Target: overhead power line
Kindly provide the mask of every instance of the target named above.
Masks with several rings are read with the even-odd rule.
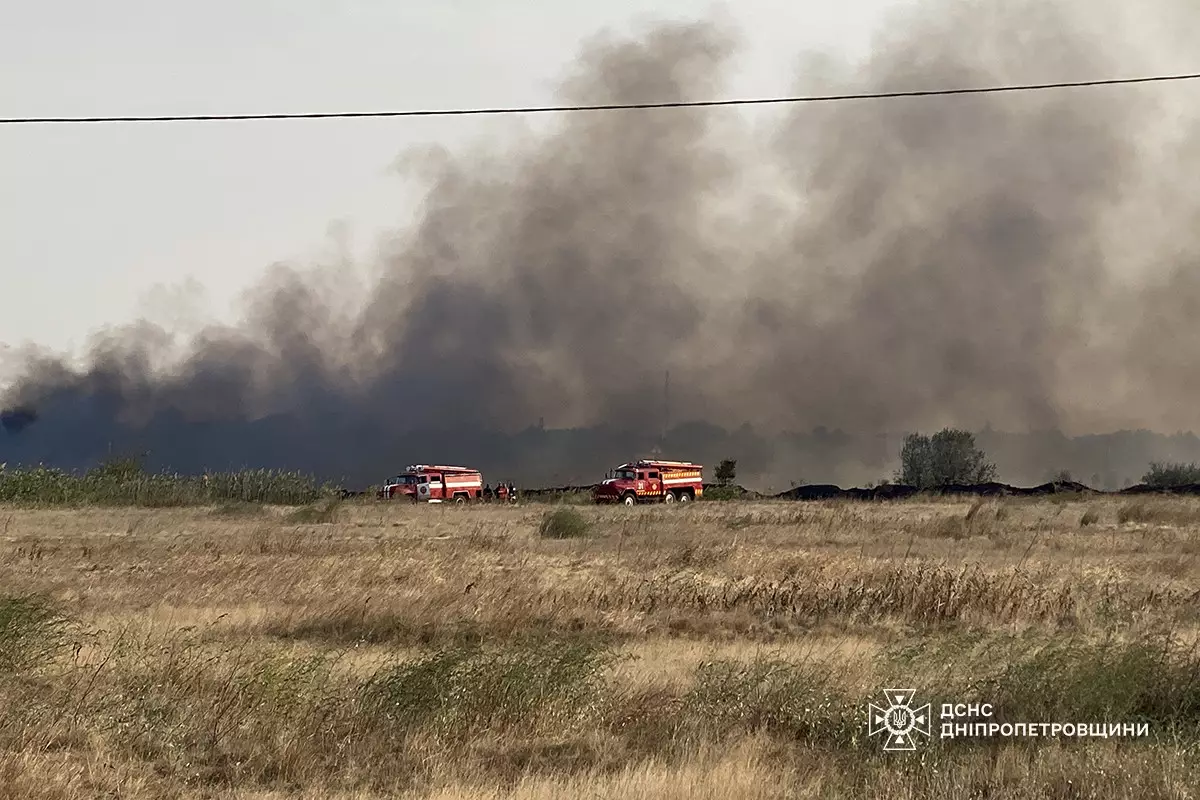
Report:
[[[231,114],[202,114],[135,116],[20,117],[0,118],[0,124],[10,125],[23,124],[147,123],[168,122],[380,118],[467,116],[689,108],[794,104],[859,100],[980,94],[1186,81],[1200,79],[1200,73],[1179,74],[1034,84],[1017,84],[981,87],[780,97],[693,101],[674,101],[646,103],[512,107],[406,110]]]

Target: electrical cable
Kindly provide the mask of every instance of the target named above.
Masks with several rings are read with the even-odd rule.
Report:
[[[647,103],[513,107],[407,110],[232,114],[198,114],[143,116],[128,115],[57,117],[14,117],[0,118],[0,125],[48,124],[139,123],[327,119],[475,116],[517,114],[668,109],[791,104],[1018,92],[1057,89],[1187,81],[1200,79],[1200,73],[1179,74],[1034,84],[1018,84],[997,86],[782,97],[691,101],[671,101]]]

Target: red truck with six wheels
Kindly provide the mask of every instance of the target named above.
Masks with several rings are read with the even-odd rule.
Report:
[[[472,500],[482,499],[483,493],[483,478],[478,470],[457,466],[423,465],[412,465],[399,475],[389,478],[378,495],[383,499],[409,499],[412,503],[423,502],[438,503],[449,501],[462,504]]]
[[[622,503],[626,505],[653,502],[687,502],[701,497],[703,492],[702,466],[688,462],[653,460],[640,460],[620,465],[600,484],[593,489],[593,500],[597,503]]]

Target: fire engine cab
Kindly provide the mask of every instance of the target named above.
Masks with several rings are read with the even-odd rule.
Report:
[[[380,493],[381,499],[407,499],[414,503],[421,502],[439,503],[449,501],[461,504],[482,497],[483,478],[479,470],[458,466],[428,465],[410,465],[401,474],[387,480]]]
[[[687,502],[701,497],[703,492],[702,474],[703,466],[687,462],[652,460],[639,460],[621,465],[611,472],[607,478],[593,489],[593,500],[597,503],[622,503],[626,505],[649,502]]]

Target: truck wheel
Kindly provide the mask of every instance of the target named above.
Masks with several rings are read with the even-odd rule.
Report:
[[[673,491],[668,491],[664,496],[663,501],[668,504],[673,503],[677,500]]]
[[[679,502],[683,503],[687,502],[691,499],[689,494],[685,492],[681,492],[679,498]]]
[[[462,505],[466,503],[466,497],[462,495],[456,495],[453,501],[457,504]]]
[[[629,506],[633,506],[636,502],[636,498],[634,494],[630,493],[624,495],[623,501],[624,505]]]

